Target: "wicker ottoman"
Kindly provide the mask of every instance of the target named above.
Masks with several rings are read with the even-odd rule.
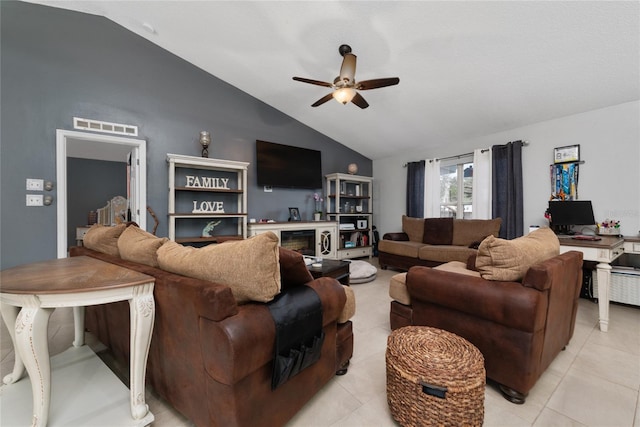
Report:
[[[395,420],[404,426],[445,425],[456,426],[479,426],[483,424],[484,414],[485,375],[484,358],[477,348],[464,339],[452,333],[435,328],[416,326],[409,326],[394,330],[388,338],[386,354],[387,398],[390,410]]]

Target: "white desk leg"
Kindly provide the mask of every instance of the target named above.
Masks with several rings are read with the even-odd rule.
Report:
[[[14,360],[13,372],[7,375],[3,378],[3,384],[12,384],[18,381],[25,374],[25,367],[16,346],[15,329],[16,319],[21,308],[19,307],[3,303],[0,306],[0,310],[2,317],[9,332],[11,340],[13,345],[15,357]]]
[[[84,340],[85,318],[85,306],[73,306],[74,324],[74,336],[73,347],[80,347],[84,345]]]
[[[32,427],[45,427],[48,421],[50,402],[51,377],[47,335],[47,329],[50,316],[55,309],[35,307],[30,305],[22,308],[16,320],[15,329],[17,349],[23,361],[31,381],[33,404],[33,410]]]
[[[131,353],[130,358],[130,387],[131,411],[133,419],[140,419],[146,416],[149,411],[148,405],[145,402],[145,386],[146,366],[155,315],[155,304],[153,296],[154,283],[151,283],[135,287],[133,299],[129,300],[130,308],[131,327],[130,342]]]
[[[606,263],[599,263],[597,266],[598,293],[599,321],[600,329],[603,333],[608,331],[609,315],[610,288],[611,272],[612,267]]]

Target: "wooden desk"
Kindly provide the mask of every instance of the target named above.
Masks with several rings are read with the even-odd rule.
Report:
[[[560,252],[564,253],[571,250],[579,251],[583,253],[583,259],[585,260],[598,262],[596,271],[598,283],[599,327],[602,332],[607,332],[609,320],[609,297],[611,278],[611,267],[610,263],[621,255],[624,251],[624,239],[620,237],[608,236],[600,236],[603,238],[597,241],[581,240],[574,239],[570,236],[558,236],[560,241]]]
[[[145,402],[145,370],[155,313],[155,304],[153,296],[154,278],[122,267],[84,256],[28,264],[0,271],[0,311],[9,331],[15,350],[14,370],[2,380],[6,384],[16,383],[23,375],[26,367],[32,386],[33,408],[32,426],[43,426],[47,424],[51,399],[51,374],[47,336],[47,328],[50,315],[56,307],[74,307],[75,332],[74,347],[84,346],[84,306],[129,300],[131,314],[130,409],[133,420],[140,420],[146,425],[152,422],[154,418]]]

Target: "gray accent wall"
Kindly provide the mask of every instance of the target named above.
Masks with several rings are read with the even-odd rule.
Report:
[[[160,220],[157,235],[167,236],[167,153],[199,156],[198,133],[203,130],[211,131],[210,157],[249,162],[248,217],[287,220],[289,206],[299,207],[303,218],[310,218],[313,210],[313,190],[274,189],[272,193],[266,193],[255,183],[255,139],[321,150],[323,174],[345,172],[349,163],[358,163],[360,175],[372,175],[372,161],[365,157],[181,59],[105,18],[21,2],[1,1],[1,95],[0,174],[2,186],[0,209],[0,263],[2,268],[56,257],[56,188],[52,192],[54,204],[48,207],[25,207],[25,178],[39,178],[56,181],[55,138],[56,129],[72,129],[73,116],[139,126],[139,138],[147,141],[147,202]]]

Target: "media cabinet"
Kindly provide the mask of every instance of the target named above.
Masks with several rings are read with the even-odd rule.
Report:
[[[248,223],[248,233],[250,237],[269,231],[273,232],[279,239],[281,246],[300,252],[304,255],[332,259],[337,259],[337,251],[338,223],[331,221],[294,221],[286,222]]]

